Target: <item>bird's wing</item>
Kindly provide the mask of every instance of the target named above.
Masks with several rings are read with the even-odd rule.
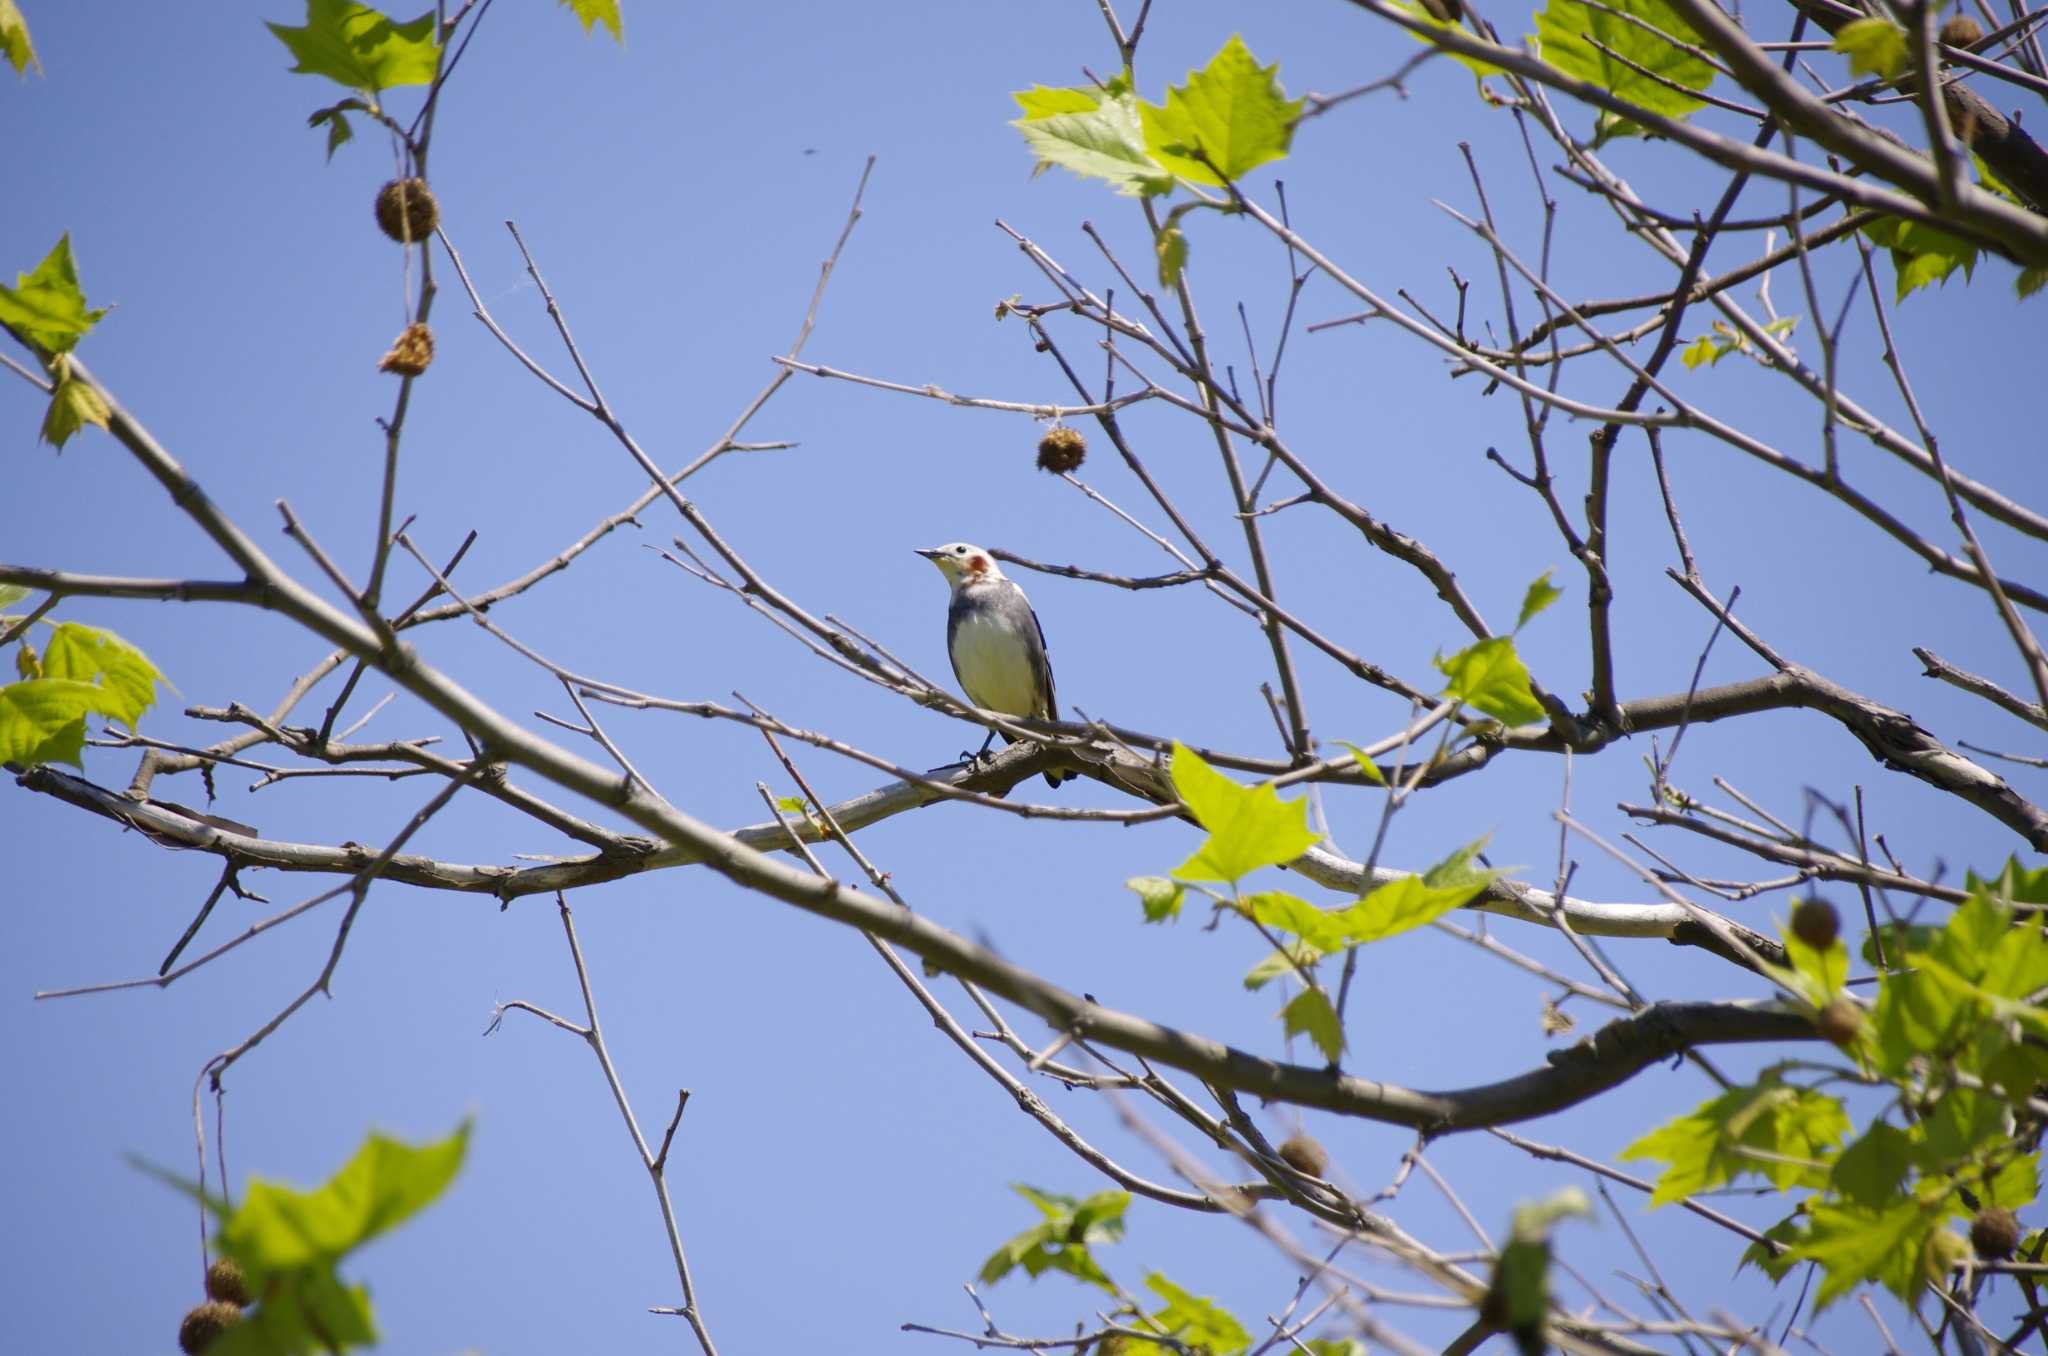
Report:
[[[1059,720],[1054,681],[1042,625],[1020,589],[1018,595],[1031,619],[1031,637],[1037,642],[1029,646],[1035,684],[1045,695],[1044,719]]]

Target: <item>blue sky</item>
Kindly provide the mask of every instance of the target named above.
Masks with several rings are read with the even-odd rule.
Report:
[[[652,456],[679,467],[721,434],[790,342],[869,154],[878,162],[806,358],[912,385],[1017,401],[1068,401],[1066,385],[998,300],[1050,294],[998,221],[1030,237],[1099,291],[1115,284],[1083,221],[1139,269],[1151,249],[1132,204],[1057,172],[1033,179],[1007,92],[1115,67],[1094,5],[633,6],[624,47],[584,37],[554,5],[504,3],[490,14],[439,113],[432,170],[447,226],[493,315],[555,371],[568,370],[504,221],[516,221],[608,396]],[[366,567],[391,379],[374,365],[404,320],[399,253],[370,223],[390,151],[367,132],[326,163],[305,115],[338,95],[300,76],[259,20],[300,21],[286,5],[145,7],[27,5],[46,75],[5,87],[0,269],[29,269],[69,230],[90,298],[116,308],[81,351],[98,376],[282,562],[313,577],[278,525],[282,498],[352,573]],[[1033,1215],[1009,1182],[1083,1195],[1104,1185],[950,1048],[856,936],[694,870],[587,890],[573,901],[615,1060],[650,1134],[691,1087],[670,1174],[705,1313],[726,1351],[937,1349],[901,1323],[976,1324],[959,1284]],[[473,1157],[445,1202],[355,1260],[394,1352],[670,1349],[674,1280],[645,1180],[587,1050],[517,1015],[483,1039],[496,1002],[577,1008],[555,909],[381,886],[363,912],[334,985],[229,1076],[230,1170],[306,1184],[331,1173],[371,1126],[422,1139],[475,1117]],[[35,1003],[35,990],[150,974],[214,881],[214,865],[20,791],[4,802],[15,941],[0,953],[0,1040],[17,1110],[0,1121],[11,1338],[24,1350],[164,1348],[198,1288],[192,1209],[123,1159],[189,1167],[193,1076],[305,986],[327,954],[335,914],[310,917],[167,990]],[[748,430],[797,449],[726,458],[690,484],[709,517],[782,590],[873,635],[928,674],[943,674],[943,584],[910,548],[959,538],[1123,574],[1172,568],[1153,546],[1032,462],[1034,422],[800,376]],[[1294,334],[1281,384],[1281,431],[1335,485],[1440,553],[1496,625],[1546,568],[1568,592],[1522,639],[1532,670],[1559,693],[1587,685],[1583,579],[1535,500],[1483,457],[1527,458],[1519,407],[1385,324]],[[1171,869],[1195,842],[1185,826],[1049,825],[942,805],[875,826],[862,844],[920,910],[1078,992],[1268,1054],[1282,1050],[1272,999],[1237,982],[1265,946],[1241,931],[1143,927],[1125,877]],[[1838,504],[1705,439],[1673,433],[1666,448],[1701,570],[1787,655],[1956,739],[2024,749],[2013,724],[1920,674],[1914,644],[2024,689],[1987,600],[1926,571]],[[563,665],[668,697],[728,701],[733,689],[787,720],[926,767],[978,738],[841,674],[654,555],[681,526],[654,510],[494,619]],[[1431,201],[1472,207],[1464,141],[1517,248],[1539,248],[1539,210],[1519,136],[1441,62],[1306,126],[1282,171],[1295,224],[1374,287],[1452,315],[1465,278],[1472,325],[1499,323],[1491,257]],[[440,261],[439,356],[409,415],[399,503],[430,555],[479,532],[460,578],[481,588],[532,567],[635,498],[643,479],[603,430],[535,383],[486,334]],[[1273,757],[1263,640],[1236,614],[1191,590],[1136,594],[1029,576],[1069,710]],[[0,557],[88,572],[218,578],[227,568],[108,437],[38,447],[34,393],[4,379]],[[1540,982],[1426,930],[1364,953],[1349,1068],[1424,1088],[1479,1083],[1541,1065]],[[1676,780],[1706,794],[1715,775],[1797,821],[1807,786],[1864,803],[1908,866],[1991,867],[2020,844],[1993,820],[1878,766],[1822,716],[1787,711],[1688,733]],[[2039,489],[2041,438],[2008,397],[2038,379],[2038,330],[1995,260],[1896,313],[1918,392],[1956,465],[2021,497]],[[177,684],[144,731],[183,744],[220,737],[182,706],[269,705],[324,650],[262,613],[76,600],[59,615],[117,628]],[[1313,509],[1273,517],[1280,591],[1346,645],[1411,678],[1461,633],[1421,579]],[[1294,93],[1355,86],[1408,58],[1410,40],[1335,2],[1279,7],[1161,4],[1146,36],[1138,83],[1152,97],[1237,31]],[[1639,439],[1615,463],[1613,547],[1623,696],[1683,690],[1712,621],[1661,574],[1674,556]],[[1539,884],[1555,875],[1562,763],[1530,754],[1424,795],[1395,824],[1385,860],[1418,869],[1478,835]],[[1292,1293],[1295,1269],[1246,1231],[1140,1202],[1108,1262],[1129,1286],[1155,1268],[1256,1324]],[[723,826],[762,818],[755,781],[794,790],[751,731],[669,716],[611,713],[608,727],[678,806]],[[422,783],[327,779],[246,790],[255,773],[223,773],[216,808],[276,838],[383,843],[430,793]],[[1286,257],[1248,222],[1191,220],[1193,281],[1218,352],[1248,375],[1236,304],[1267,354],[1286,300]],[[1556,180],[1554,275],[1574,298],[1644,292],[1663,274],[1594,201]],[[1622,1201],[1687,1303],[1760,1318],[1791,1301],[1732,1269],[1731,1238]],[[1524,1129],[1603,1157],[1713,1089],[1687,1068],[1650,1070],[1601,1103]],[[1241,558],[1210,440],[1186,417],[1141,407],[1124,422],[1163,484]],[[1817,451],[1818,412],[1741,359],[1669,377],[1689,396],[1802,456]],[[473,627],[416,632],[421,651],[504,712],[571,714],[558,686]],[[1497,1238],[1515,1201],[1575,1180],[1482,1135],[1438,1143],[1429,1156]],[[458,862],[575,850],[486,803],[458,800],[416,846]],[[1367,742],[1400,728],[1402,704],[1303,654],[1309,716],[1322,739]],[[1657,942],[1608,948],[1633,983],[1658,998],[1762,995],[1722,962]],[[1270,1109],[1277,1134],[1307,1123],[1361,1193],[1394,1177],[1407,1131]],[[1645,793],[1643,738],[1573,764],[1573,809],[1610,836]],[[1097,1303],[1064,1278],[1015,1278],[983,1295],[1008,1331],[1055,1336]],[[1849,439],[1858,484],[1947,545],[1937,487]],[[1664,148],[1620,145],[1610,159],[1651,200],[1705,208],[1715,193]],[[1565,1234],[1572,1263],[1632,1305],[1633,1253],[1611,1220]],[[1163,1181],[1171,1171],[1099,1101],[1044,1093],[1118,1160]],[[1446,1200],[1417,1178],[1391,1207],[1406,1228],[1449,1250],[1471,1245]],[[1899,421],[1866,310],[1843,336],[1857,394]],[[1574,893],[1627,901],[1644,889],[1582,842]],[[1326,804],[1337,841],[1363,856],[1379,803],[1347,794]],[[1099,442],[1083,478],[1151,522],[1140,488]],[[815,750],[799,756],[822,795],[851,796],[880,779]],[[1496,937],[1590,981],[1558,938],[1499,922]],[[1583,493],[1584,427],[1552,428],[1568,505]],[[362,737],[453,733],[401,698]],[[2042,549],[1989,533],[2001,569],[2039,579]],[[1650,841],[1704,873],[1745,865],[1669,836]],[[1320,280],[1301,299],[1304,323],[1358,309]],[[1764,671],[1723,636],[1706,682]],[[323,883],[275,874],[249,883],[281,907]],[[227,900],[204,936],[219,941],[267,910]],[[1818,1329],[1853,1350],[1871,1331],[1846,1308]],[[133,755],[96,751],[87,775],[125,786]],[[1454,1331],[1442,1314],[1393,1312],[1425,1341]],[[1732,910],[1762,929],[1788,905],[1777,893]],[[1830,318],[1851,278],[1839,258],[1821,272]],[[1757,185],[1738,215],[1782,211],[1783,190]],[[1780,274],[1771,300],[1804,315],[1797,276]],[[1062,802],[1115,805],[1104,787],[1074,782]],[[1580,380],[1589,400],[1620,395],[1613,370]],[[2048,791],[2038,770],[2002,767],[2026,795]],[[190,776],[157,794],[198,804]],[[1062,339],[1099,374],[1087,335]],[[1769,1223],[1772,1200],[1727,1205]]]

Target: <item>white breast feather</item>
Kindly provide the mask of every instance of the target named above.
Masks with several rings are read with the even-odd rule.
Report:
[[[1030,717],[1041,715],[1026,635],[992,609],[978,609],[962,618],[953,639],[952,660],[966,696],[977,706],[1011,715]]]

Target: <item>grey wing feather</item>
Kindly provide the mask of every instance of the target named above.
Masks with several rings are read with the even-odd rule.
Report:
[[[1045,719],[1059,720],[1055,691],[1055,687],[1042,625],[1026,600],[1026,609],[1030,613],[1037,644],[1030,649],[1036,685],[1044,692],[1046,701]]]

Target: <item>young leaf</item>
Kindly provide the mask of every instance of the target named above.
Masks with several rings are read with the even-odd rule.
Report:
[[[1515,630],[1519,632],[1534,618],[1563,595],[1563,590],[1550,582],[1551,571],[1547,570],[1531,583],[1526,591]]]
[[[32,44],[27,26],[15,0],[0,0],[0,50],[19,76],[25,76],[31,64],[40,74],[42,69]]]
[[[155,683],[168,680],[142,652],[111,631],[71,622],[55,623],[42,660],[44,677],[95,683],[103,690],[102,702],[93,708],[134,729],[137,720],[156,700]]]
[[[1306,826],[1307,803],[1302,799],[1282,803],[1271,786],[1245,787],[1214,771],[1196,753],[1175,741],[1169,772],[1177,794],[1209,836],[1198,851],[1172,873],[1183,880],[1233,882],[1261,867],[1293,861],[1320,838]]]
[[[1504,871],[1472,868],[1471,861],[1487,840],[1483,838],[1465,846],[1422,875],[1402,877],[1379,886],[1341,914],[1347,942],[1359,944],[1380,940],[1417,928],[1467,903]]]
[[[252,1181],[240,1206],[220,1223],[220,1246],[255,1277],[336,1260],[400,1223],[441,1195],[460,1169],[466,1151],[470,1128],[466,1122],[445,1140],[415,1147],[373,1131],[349,1163],[320,1188],[307,1192],[260,1180]]]
[[[1623,1159],[1652,1159],[1667,1163],[1650,1201],[1653,1208],[1728,1182],[1745,1173],[1763,1174],[1782,1190],[1811,1181],[1807,1160],[1821,1160],[1852,1128],[1840,1102],[1831,1096],[1783,1083],[1775,1073],[1768,1073],[1755,1084],[1733,1088],[1631,1144],[1617,1155]]]
[[[98,390],[86,382],[66,373],[56,384],[40,432],[41,441],[48,442],[60,451],[66,442],[89,423],[107,429],[111,415],[110,407]]]
[[[590,32],[596,24],[601,23],[608,29],[616,42],[623,45],[622,18],[618,0],[560,0],[579,19],[586,33]]]
[[[1414,0],[1393,0],[1394,6],[1431,27],[1447,30],[1460,30],[1461,26],[1456,20],[1439,17]],[[1502,73],[1500,68],[1477,58],[1445,49],[1446,55],[1469,69],[1478,78]],[[1427,37],[1410,30],[1410,34],[1416,41],[1431,45]]]
[[[1127,93],[1102,99],[1091,109],[1040,114],[1027,104],[1027,116],[1013,121],[1042,166],[1059,165],[1083,177],[1103,178],[1126,196],[1159,196],[1173,191],[1173,176],[1147,152],[1135,98]]]
[[[26,766],[63,761],[80,767],[86,715],[94,713],[106,714],[107,694],[95,684],[42,677],[0,687],[0,764],[11,763]]]
[[[80,284],[68,232],[32,272],[19,274],[14,288],[0,286],[0,325],[53,356],[68,352],[106,313],[106,308],[88,309]]]
[[[1255,991],[1271,980],[1282,976],[1298,974],[1302,969],[1311,968],[1321,959],[1324,953],[1306,942],[1297,939],[1286,942],[1280,950],[1275,951],[1248,971],[1243,981],[1246,990]]]
[[[275,23],[265,24],[297,60],[292,72],[326,77],[347,88],[374,93],[390,88],[431,83],[438,67],[439,45],[432,11],[403,24],[371,7],[348,0],[306,0],[306,25],[295,28]]]
[[[1434,664],[1449,680],[1445,693],[1510,726],[1545,721],[1546,713],[1533,694],[1529,675],[1516,652],[1511,637],[1500,636],[1480,641],[1446,658],[1439,655]]]
[[[317,111],[308,117],[308,127],[317,128],[324,123],[328,126],[326,157],[329,162],[338,148],[353,138],[353,128],[345,114],[350,111],[367,111],[366,105],[356,98],[349,98],[329,107]]]
[[[1104,96],[1101,91],[1071,87],[1056,88],[1034,85],[1030,90],[1012,92],[1012,97],[1024,113],[1024,122],[1066,113],[1089,113],[1099,107]]]
[[[1285,1035],[1307,1034],[1326,1059],[1334,1063],[1342,1053],[1346,1044],[1341,1024],[1328,996],[1320,989],[1310,988],[1304,990],[1286,1004],[1282,1011]]]
[[[1834,35],[1833,49],[1848,56],[1852,76],[1875,75],[1885,79],[1894,78],[1906,69],[1910,57],[1905,30],[1888,19],[1872,17],[1854,20],[1842,26]]]
[[[1343,741],[1337,741],[1350,752],[1364,779],[1376,786],[1385,788],[1387,784],[1385,777],[1375,762],[1357,746]]]
[[[1178,917],[1182,907],[1184,886],[1166,877],[1156,876],[1137,876],[1126,880],[1126,886],[1139,895],[1147,923],[1165,922]]]
[[[30,592],[25,586],[6,584],[0,586],[0,609],[7,608],[27,597]]]
[[[1937,227],[1886,216],[1862,228],[1872,241],[1889,249],[1895,272],[1895,300],[1901,302],[1913,291],[1933,283],[1944,283],[1957,268],[1963,269],[1967,281],[1972,275],[1979,252],[1976,246]]]
[[[1909,1134],[1883,1121],[1877,1121],[1834,1161],[1829,1183],[1847,1202],[1877,1209],[1897,1199],[1907,1175],[1916,1161],[1917,1147]]]
[[[1191,1295],[1159,1272],[1146,1276],[1146,1286],[1166,1301],[1166,1305],[1152,1316],[1154,1322],[1187,1348],[1207,1351],[1213,1356],[1234,1356],[1250,1347],[1251,1336],[1232,1315],[1208,1298]]]
[[[1680,90],[1704,91],[1714,79],[1714,67],[1674,43],[1700,45],[1699,36],[1665,0],[1620,0],[1611,7],[1659,31],[1650,31],[1617,15],[1575,0],[1551,0],[1535,18],[1541,58],[1561,71],[1597,85],[1651,112],[1681,119],[1705,102]],[[1600,120],[1597,141],[1621,135],[1643,135],[1645,130],[1633,121],[1609,115]]]
[[[1176,284],[1188,258],[1188,245],[1184,231],[1177,225],[1169,225],[1160,232],[1155,242],[1159,281],[1163,289],[1172,289]]]
[[[1814,1300],[1816,1314],[1866,1281],[1879,1281],[1908,1304],[1915,1298],[1925,1275],[1926,1244],[1940,1217],[1910,1196],[1875,1207],[1820,1201],[1811,1206],[1808,1229],[1788,1254],[1792,1259],[1819,1262],[1823,1275]]]
[[[1117,1287],[1089,1252],[1091,1243],[1114,1243],[1123,1236],[1123,1214],[1131,1198],[1128,1192],[1106,1191],[1081,1200],[1014,1183],[1013,1189],[1033,1203],[1044,1217],[1042,1222],[1007,1241],[988,1258],[978,1275],[983,1283],[993,1284],[1021,1265],[1033,1279],[1047,1271],[1059,1271],[1117,1294]]]
[[[1233,36],[1202,70],[1191,72],[1185,86],[1169,87],[1164,107],[1142,102],[1139,107],[1145,150],[1174,174],[1196,183],[1219,186],[1288,153],[1294,123],[1301,113],[1303,100],[1287,100],[1277,78],[1277,65],[1260,67],[1239,36]]]
[[[1523,1351],[1544,1350],[1543,1328],[1549,1306],[1548,1273],[1550,1262],[1550,1231],[1556,1223],[1570,1216],[1590,1217],[1592,1210],[1583,1190],[1568,1186],[1545,1198],[1517,1205],[1509,1243],[1501,1252],[1480,1309],[1483,1318],[1493,1326],[1512,1335]]]

